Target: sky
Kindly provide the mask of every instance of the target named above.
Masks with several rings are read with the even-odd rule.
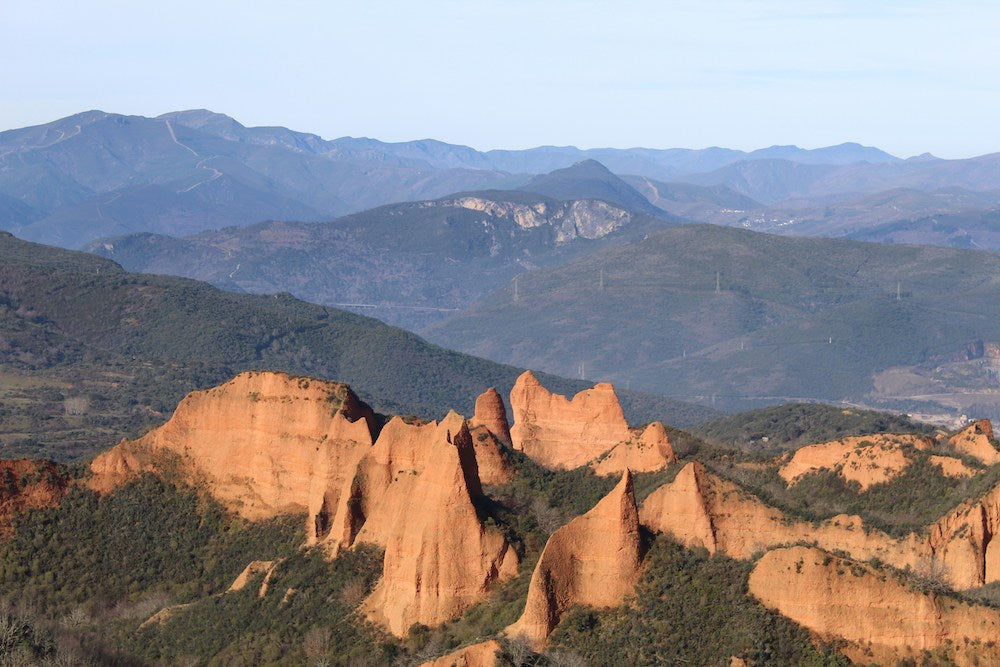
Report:
[[[157,4],[114,0],[0,0],[0,130],[36,125],[89,109],[150,116],[181,109],[206,108],[232,116],[245,125],[279,125],[325,137],[366,136],[392,142],[429,138],[486,149],[556,145],[671,148],[721,146],[746,150],[781,144],[812,148],[850,141],[876,146],[902,157],[928,152],[948,159],[1000,152],[1000,4],[991,0],[685,1],[505,0],[501,2],[456,0],[284,2],[185,0]]]

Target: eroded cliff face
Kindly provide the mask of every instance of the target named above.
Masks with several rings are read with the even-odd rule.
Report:
[[[54,507],[60,502],[68,486],[68,476],[65,468],[51,461],[24,459],[0,460],[0,540],[10,536],[13,530],[13,521],[19,515],[30,510]]]
[[[678,461],[663,423],[654,422],[641,430],[633,430],[631,437],[627,440],[618,444],[596,461],[591,463],[591,467],[597,475],[603,476],[620,475],[626,470],[634,472],[654,472],[662,470],[672,463]]]
[[[1000,636],[1000,614],[995,610],[915,590],[891,572],[878,570],[868,564],[835,556],[815,548],[798,546],[769,551],[758,560],[749,578],[749,592],[765,605],[807,628],[828,638],[842,638],[855,645],[847,653],[853,659],[863,662],[893,662],[917,655],[924,650],[941,650],[964,665],[977,658],[984,664],[995,664],[1000,655],[997,646],[988,647]]]
[[[542,644],[569,608],[576,604],[604,607],[619,606],[637,582],[643,553],[631,475],[627,470],[618,485],[590,511],[574,519],[550,536],[531,578],[525,609],[520,619],[504,632],[513,637],[523,636],[536,645]]]
[[[839,515],[821,522],[797,520],[770,506],[735,484],[710,472],[700,462],[691,462],[680,471],[674,481],[659,488],[645,500],[640,511],[640,522],[652,531],[669,534],[686,546],[706,548],[710,553],[722,552],[734,558],[745,559],[768,549],[801,541],[814,542],[826,549],[846,551],[861,559],[877,558],[901,567],[918,565],[926,550],[915,535],[901,541],[874,529],[867,529],[859,516]]]
[[[948,444],[957,451],[973,457],[986,465],[994,465],[1000,462],[1000,453],[993,444],[994,436],[991,421],[983,419],[973,423],[948,439]]]
[[[358,543],[369,543],[384,548],[383,578],[362,607],[367,617],[398,636],[405,636],[413,622],[436,626],[484,598],[491,583],[515,575],[518,558],[500,531],[486,528],[477,515],[473,500],[482,494],[472,437],[464,418],[452,412],[441,423],[409,424],[395,417],[384,427],[374,446],[357,462],[353,474],[347,478],[326,543],[332,554]]]
[[[857,482],[863,491],[872,485],[885,482],[903,473],[913,460],[907,454],[908,448],[922,450],[930,449],[934,442],[928,437],[916,435],[877,434],[850,437],[839,440],[803,447],[795,452],[789,461],[780,469],[779,474],[788,484],[793,484],[803,475],[824,470],[835,470],[844,480]]]
[[[432,202],[427,205],[449,205],[483,212],[495,217],[509,219],[525,230],[549,225],[554,229],[556,244],[562,244],[577,238],[594,239],[602,238],[631,222],[632,214],[625,209],[603,201],[590,199],[559,202],[540,202],[525,204],[468,196],[440,202]]]
[[[628,440],[631,435],[613,387],[607,383],[601,383],[576,395],[570,400],[564,396],[552,393],[545,389],[530,371],[526,371],[517,380],[511,392],[511,404],[514,420],[510,433],[513,446],[540,464],[553,469],[572,469],[592,461],[619,443]]]
[[[347,386],[272,372],[244,372],[222,386],[186,395],[167,424],[134,441],[124,441],[92,462],[90,488],[106,493],[144,471],[161,472],[168,465],[186,481],[202,488],[229,509],[248,519],[259,519],[286,513],[313,511],[306,531],[313,542],[324,526],[323,516],[337,501],[344,474],[353,471],[353,464],[372,446],[371,429],[373,414]]]
[[[997,535],[1000,530],[1000,484],[980,497],[964,502],[929,527],[928,543],[934,560],[941,572],[941,576],[955,588],[966,589],[1000,581],[1000,540]]]

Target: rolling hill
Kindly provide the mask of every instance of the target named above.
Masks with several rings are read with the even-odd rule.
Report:
[[[995,314],[1000,257],[992,253],[927,247],[882,245],[830,239],[788,238],[714,226],[686,226],[664,231],[638,242],[604,250],[556,268],[521,274],[515,301],[511,284],[423,332],[433,341],[486,357],[560,373],[578,373],[665,394],[737,408],[801,400],[849,401],[912,409],[930,406],[947,411],[996,411],[998,397],[990,359],[967,354],[968,343],[1000,340],[1000,319]],[[920,367],[920,380],[910,377]]]
[[[285,291],[309,301],[353,309],[410,329],[424,326],[462,308],[527,269],[556,265],[606,246],[628,242],[676,223],[678,219],[649,204],[641,195],[598,163],[582,163],[532,180],[543,194],[523,190],[464,192],[436,200],[393,204],[323,223],[268,222],[242,228],[232,227],[179,239],[157,235],[143,234],[102,240],[86,246],[89,251],[117,261],[129,270],[178,275],[204,280],[230,290],[258,293]]]
[[[34,244],[4,234],[0,236],[0,445],[1,456],[42,455],[63,460],[80,458],[162,421],[184,393],[216,382],[242,369],[264,368],[347,381],[379,411],[439,418],[452,407],[471,415],[474,397],[490,385],[507,393],[521,370],[439,348],[408,332],[362,316],[297,300],[288,294],[260,295],[233,294],[190,279],[128,273],[115,263],[91,255]],[[676,423],[691,423],[707,416],[702,408],[634,392],[623,392],[623,405],[635,422],[659,419]],[[549,384],[571,394],[587,386],[584,382],[549,377]]]

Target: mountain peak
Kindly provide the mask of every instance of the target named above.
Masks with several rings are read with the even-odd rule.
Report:
[[[520,190],[540,194],[561,200],[598,199],[633,210],[660,217],[667,216],[662,210],[654,206],[640,193],[595,159],[585,159],[567,167],[533,177],[526,185],[522,186]]]

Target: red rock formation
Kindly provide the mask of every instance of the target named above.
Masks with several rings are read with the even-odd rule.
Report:
[[[971,605],[949,597],[940,597],[914,590],[891,573],[877,570],[870,565],[838,557],[814,548],[798,546],[770,551],[760,558],[749,577],[749,592],[764,604],[803,626],[828,638],[840,638],[855,644],[847,655],[861,662],[890,663],[919,655],[922,650],[938,650],[967,665],[978,659],[983,664],[998,664],[1000,652],[993,644],[1000,635],[1000,612],[986,607]]]
[[[0,460],[0,539],[8,537],[12,534],[14,521],[17,516],[29,510],[49,508],[58,505],[66,490],[68,483],[68,476],[64,467],[50,461],[41,460],[20,459],[16,460]]]
[[[520,619],[505,631],[509,636],[523,636],[536,645],[541,644],[558,624],[563,614],[574,604],[607,607],[620,605],[637,582],[642,555],[638,516],[633,493],[631,475],[627,470],[618,485],[590,511],[574,519],[551,535],[541,555],[531,579],[525,609]]]
[[[934,445],[929,437],[914,435],[874,434],[874,435],[854,436],[825,443],[807,446],[797,450],[790,460],[780,469],[779,474],[788,484],[793,484],[803,475],[823,470],[835,470],[847,481],[856,481],[863,490],[874,484],[883,483],[901,474],[911,464],[911,458],[907,456],[907,448],[928,449]]]
[[[469,427],[473,442],[480,481],[485,485],[501,485],[510,482],[514,475],[514,470],[508,463],[503,453],[504,446],[495,435],[484,426]]]
[[[745,559],[768,549],[801,541],[814,542],[827,549],[846,551],[861,559],[877,558],[901,567],[916,567],[928,552],[916,535],[899,541],[877,530],[866,530],[860,517],[841,515],[816,523],[793,519],[779,510],[769,506],[735,484],[707,471],[701,463],[692,462],[679,472],[674,481],[659,488],[646,499],[640,511],[640,522],[652,531],[669,534],[686,546],[706,548],[710,553],[722,552],[734,558]]]
[[[974,422],[948,439],[948,444],[957,451],[973,457],[987,465],[994,465],[1000,462],[1000,453],[993,444],[993,431],[991,422],[985,419]]]
[[[411,425],[396,417],[385,426],[373,448],[358,462],[341,495],[328,544],[334,552],[358,543],[369,543],[385,548],[382,580],[362,606],[367,616],[399,637],[405,635],[412,624],[439,625],[484,598],[491,583],[515,575],[518,558],[499,531],[486,528],[478,517],[472,500],[481,494],[474,447],[465,419],[452,412],[440,423]]]
[[[544,466],[555,469],[572,469],[588,463],[631,435],[612,385],[605,383],[597,384],[591,389],[580,392],[570,400],[561,395],[549,393],[529,370],[518,378],[511,392],[511,403],[514,419],[510,434],[513,446]]]
[[[495,640],[489,640],[462,648],[432,661],[423,663],[420,667],[494,667],[497,663],[496,655],[502,646]]]
[[[591,467],[598,476],[621,475],[626,469],[634,472],[654,472],[662,470],[672,463],[677,461],[677,457],[670,442],[664,425],[659,422],[653,422],[640,432],[635,429],[629,439],[616,445],[599,459],[591,463]]]
[[[323,537],[324,517],[337,502],[344,476],[353,472],[353,464],[371,447],[370,410],[344,385],[268,372],[247,372],[218,387],[189,394],[180,403],[168,423],[135,441],[124,441],[92,462],[90,487],[104,493],[144,471],[162,471],[164,466],[175,467],[183,480],[199,485],[225,506],[250,520],[309,510],[313,511],[307,531],[311,542]]]
[[[502,442],[509,443],[511,438],[506,411],[502,398],[495,388],[491,387],[477,397],[474,416],[470,422],[470,428],[477,426],[483,426],[487,429]]]

